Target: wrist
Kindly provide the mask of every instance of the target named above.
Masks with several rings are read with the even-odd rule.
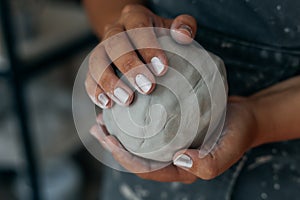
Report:
[[[253,114],[255,120],[256,128],[255,132],[256,131],[255,135],[256,135],[255,139],[253,142],[252,147],[254,147],[267,143],[274,141],[273,137],[271,136],[276,135],[275,132],[274,126],[272,125],[274,120],[273,119],[272,114],[269,113],[272,112],[264,102],[263,97],[262,98],[249,98],[249,100]]]
[[[229,106],[230,106],[229,110],[235,110],[235,112],[237,116],[237,120],[240,120],[235,122],[235,126],[239,126],[236,128],[239,130],[240,134],[245,134],[244,138],[248,138],[244,141],[247,141],[245,145],[246,149],[248,150],[261,144],[264,143],[260,134],[259,127],[259,123],[257,118],[257,114],[258,115],[255,102],[248,98],[236,96],[232,96],[230,97],[229,98]]]
[[[253,121],[253,132],[252,134],[254,135],[253,140],[251,146],[251,148],[258,146],[264,143],[264,139],[263,139],[260,126],[261,126],[259,119],[260,119],[260,113],[258,108],[257,110],[257,102],[250,99],[249,98],[247,103],[248,105],[248,109],[251,114]]]

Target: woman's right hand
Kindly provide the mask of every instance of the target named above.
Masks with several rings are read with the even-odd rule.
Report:
[[[173,19],[166,19],[156,15],[144,6],[138,5],[126,5],[123,9],[119,18],[115,23],[106,26],[103,36],[103,40],[93,51],[90,56],[89,63],[89,69],[85,84],[88,95],[94,103],[104,109],[112,106],[114,102],[127,107],[133,100],[134,94],[130,87],[123,82],[114,72],[112,68],[112,62],[125,76],[131,85],[143,94],[148,94],[152,92],[155,86],[155,76],[162,76],[167,72],[168,62],[166,55],[160,48],[157,38],[157,34],[152,27],[157,27],[170,29],[170,34],[175,41],[182,44],[189,44],[195,36],[197,29],[196,21],[192,16],[186,15],[181,15]],[[147,28],[151,31],[141,31],[140,34],[131,34],[135,32],[127,32],[118,36],[113,39],[106,40],[122,32],[138,28]],[[127,53],[119,56],[120,52],[124,52],[124,49]],[[139,49],[144,46],[152,47],[145,49]],[[134,50],[139,48],[138,53]]]

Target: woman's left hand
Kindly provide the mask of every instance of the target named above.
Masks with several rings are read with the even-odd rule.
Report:
[[[246,98],[236,97],[231,97],[229,100],[227,115],[225,125],[222,134],[211,152],[203,158],[200,158],[200,150],[196,149],[188,149],[177,152],[174,156],[173,164],[171,164],[164,168],[154,171],[152,170],[149,162],[145,159],[136,156],[126,151],[116,138],[108,133],[103,123],[101,113],[98,119],[99,125],[95,125],[91,130],[91,133],[97,138],[104,148],[111,152],[116,161],[129,171],[134,173],[141,178],[163,182],[174,182],[193,183],[197,178],[206,179],[206,180],[211,179],[221,174],[229,168],[241,158],[246,151],[257,144],[257,126],[255,116],[253,112],[253,106],[250,100]]]

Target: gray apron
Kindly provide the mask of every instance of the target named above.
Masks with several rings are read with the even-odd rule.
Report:
[[[223,59],[227,70],[230,94],[247,96],[281,81],[300,74],[300,1],[292,0],[198,0],[152,0],[147,4],[154,12],[161,16],[173,18],[180,14],[190,14],[196,18],[199,26],[196,40],[207,49]],[[218,200],[229,199],[246,200],[265,199],[278,200],[287,199],[294,200],[299,199],[300,193],[300,140],[263,145],[248,152],[241,160],[227,171],[213,180],[207,181],[199,180],[189,185],[178,183],[160,183],[141,179],[132,174],[119,172],[108,168],[104,169],[100,195],[100,199],[107,200],[120,200],[124,199],[137,200],[168,199],[177,200]]]

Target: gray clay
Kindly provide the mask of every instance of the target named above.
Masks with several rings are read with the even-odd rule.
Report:
[[[116,104],[110,109],[103,110],[103,119],[110,134],[115,135],[127,150],[136,155],[153,160],[165,162],[171,161],[175,152],[181,149],[190,147],[197,148],[201,145],[204,139],[209,123],[213,123],[214,119],[211,118],[211,100],[208,88],[199,72],[187,61],[179,56],[174,54],[167,52],[170,67],[168,71],[164,76],[156,78],[157,83],[156,88],[151,95],[145,95],[135,92],[135,97],[134,102],[128,107],[124,107]],[[194,45],[182,46],[169,39],[160,40],[161,46],[171,50],[171,52],[175,49],[187,55],[195,53],[195,49],[200,50]],[[223,62],[216,56],[209,54],[219,69],[225,85],[227,88],[225,68]],[[209,56],[205,53],[200,53],[197,57],[203,65],[206,65],[210,62],[205,62]],[[180,124],[182,125],[179,131]]]

